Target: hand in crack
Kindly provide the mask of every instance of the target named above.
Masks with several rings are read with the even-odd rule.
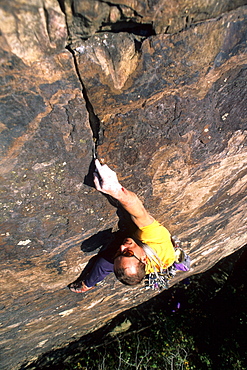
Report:
[[[102,165],[98,159],[95,159],[95,162],[96,170],[94,173],[94,183],[97,190],[109,195],[117,199],[118,199],[119,195],[123,188],[122,187],[118,180],[117,175],[113,170],[112,170],[105,164]]]

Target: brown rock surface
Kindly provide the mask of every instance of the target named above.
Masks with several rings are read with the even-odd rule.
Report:
[[[52,348],[58,348],[101,326],[119,313],[152,297],[154,293],[145,291],[143,287],[127,288],[110,276],[98,287],[84,295],[77,295],[68,291],[67,284],[76,278],[92,254],[96,253],[101,242],[106,240],[117,223],[116,209],[109,204],[106,198],[87,185],[92,154],[93,138],[98,135],[99,118],[104,137],[97,151],[118,173],[122,184],[138,193],[151,213],[184,241],[185,249],[190,252],[193,261],[191,274],[206,270],[222,258],[246,244],[246,127],[246,60],[247,8],[242,7],[213,19],[223,11],[230,10],[230,2],[224,2],[225,9],[213,2],[206,12],[204,3],[189,1],[185,8],[177,2],[177,8],[170,12],[175,3],[170,1],[166,8],[171,18],[170,24],[173,34],[160,34],[147,37],[125,32],[104,32],[94,35],[107,16],[110,20],[102,31],[116,31],[112,25],[117,23],[121,31],[119,19],[146,24],[153,22],[156,34],[169,23],[162,14],[164,2],[127,1],[87,2],[90,19],[81,2],[51,1],[11,2],[1,6],[1,93],[0,97],[1,191],[1,344],[2,350],[1,369],[18,369],[22,363],[31,361]],[[91,28],[81,29],[82,41],[78,36],[78,29],[83,25],[75,20],[75,12],[90,20]],[[187,29],[179,24],[187,7],[194,16]],[[70,40],[75,43],[75,55],[64,49],[67,35],[66,21]],[[231,2],[231,10],[245,2]],[[178,274],[174,282],[184,278],[187,274]]]
[[[65,1],[66,16],[70,31],[70,39],[74,45],[81,37],[86,38],[93,35],[97,32],[101,32],[110,31],[114,32],[125,31],[133,33],[140,36],[148,36],[151,34],[170,33],[168,34],[179,32],[191,26],[192,24],[216,17],[224,13],[246,4],[245,0],[206,1],[200,0],[135,0],[84,0],[83,2],[79,0]]]
[[[0,6],[1,34],[2,40],[1,44],[6,51],[11,51],[25,62],[30,63],[37,61],[38,59],[52,54],[65,47],[67,36],[67,31],[65,17],[61,9],[58,1],[54,0],[32,0],[32,2],[25,0],[20,1],[3,2]]]

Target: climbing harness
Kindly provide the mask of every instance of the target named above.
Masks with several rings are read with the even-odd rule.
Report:
[[[177,270],[184,271],[190,271],[190,263],[191,261],[189,255],[185,253],[185,251],[180,247],[181,242],[178,238],[174,236],[172,240],[174,247],[175,252],[176,260],[169,268],[164,269],[161,261],[154,250],[149,246],[145,244],[143,248],[148,258],[150,259],[154,272],[146,275],[144,281],[146,289],[158,290],[159,291],[169,288],[170,280],[175,277]],[[159,269],[158,271],[156,267],[158,265]]]

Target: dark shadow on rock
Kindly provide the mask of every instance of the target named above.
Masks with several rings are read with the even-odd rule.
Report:
[[[110,228],[99,232],[91,236],[87,239],[82,242],[81,247],[81,251],[89,253],[100,249],[99,253],[106,250],[116,246],[118,248],[124,238],[133,236],[137,228],[127,211],[125,211],[118,203],[118,207],[115,199],[110,197],[107,197],[110,203],[116,207],[117,207],[117,211],[116,212],[119,218],[118,225],[118,230],[114,231]]]
[[[95,165],[94,159],[92,159],[90,164],[89,167],[88,173],[84,178],[84,184],[88,186],[96,188],[95,187],[93,179],[93,173],[94,173],[96,168]]]
[[[130,237],[134,235],[138,228],[137,227],[132,220],[132,219],[129,213],[118,203],[117,211],[116,212],[119,219],[118,226],[119,230],[126,232],[126,236]]]
[[[97,250],[97,249],[102,247],[103,248],[107,246],[107,244],[109,244],[113,237],[112,228],[107,229],[102,231],[99,231],[97,234],[93,235],[87,239],[82,242],[81,246],[81,250],[84,252],[91,252]]]

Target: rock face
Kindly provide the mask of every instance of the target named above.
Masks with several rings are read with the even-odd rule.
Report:
[[[79,0],[65,1],[64,9],[66,9],[66,17],[70,32],[71,40],[74,43],[79,37],[86,38],[98,32],[103,32],[108,31],[113,32],[126,31],[141,36],[149,36],[153,34],[168,33],[172,34],[183,30],[189,27],[193,24],[208,19],[216,17],[224,13],[246,4],[246,0],[227,0],[223,2],[195,0],[172,0],[168,1],[160,0],[113,0],[109,1],[101,0],[87,0],[81,1]]]
[[[242,247],[247,242],[246,227],[246,109],[247,105],[246,62],[247,9],[242,1],[209,2],[193,1],[72,1],[17,1],[0,5],[1,23],[1,94],[0,98],[1,202],[1,342],[2,350],[1,369],[16,369],[47,351],[64,345],[98,328],[120,312],[151,298],[155,293],[145,291],[143,287],[127,288],[110,276],[98,287],[83,296],[71,293],[65,286],[77,277],[91,256],[110,238],[118,220],[115,208],[91,186],[92,152],[94,140],[98,145],[98,152],[117,173],[122,184],[139,195],[152,215],[182,239],[193,260],[191,274],[206,270],[223,257]],[[184,278],[187,274],[179,274],[173,283]]]

